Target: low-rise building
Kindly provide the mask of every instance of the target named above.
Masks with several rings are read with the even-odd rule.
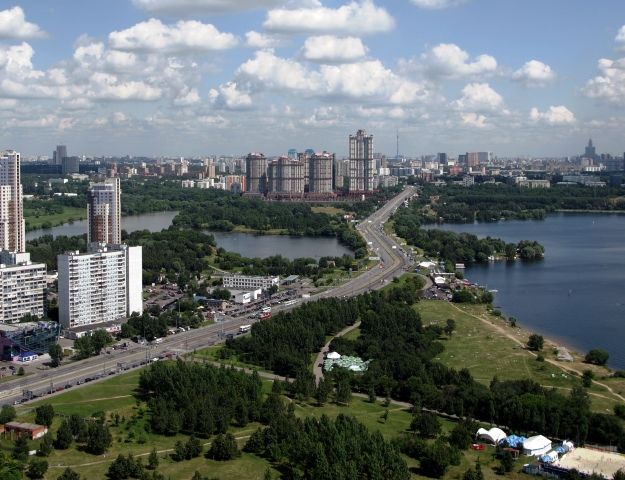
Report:
[[[229,289],[248,290],[261,289],[263,290],[268,289],[275,285],[278,286],[280,280],[278,276],[258,276],[236,275],[225,275],[223,278],[223,287]]]
[[[16,422],[9,422],[4,425],[6,433],[14,433],[18,436],[25,435],[32,440],[38,439],[42,437],[49,432],[47,426],[28,423]]]

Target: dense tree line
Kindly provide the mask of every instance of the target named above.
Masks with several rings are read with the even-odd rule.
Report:
[[[149,399],[151,430],[158,434],[174,435],[180,432],[185,432],[205,438],[215,433],[225,433],[231,423],[244,426],[249,422],[259,418],[261,406],[261,381],[257,375],[248,375],[233,369],[227,369],[179,361],[175,362],[159,362],[141,372],[139,384],[141,390]]]
[[[469,188],[457,186],[447,186],[443,188],[430,186],[424,187],[423,196],[427,200],[432,195],[440,195],[440,200],[432,205],[437,217],[423,216],[424,221],[442,220],[447,223],[471,223],[476,220],[482,222],[498,221],[502,219],[542,219],[548,213],[558,210],[621,210],[625,208],[625,202],[621,199],[625,193],[623,188],[610,187],[602,188],[590,188],[582,186],[555,186],[550,189],[531,189],[502,184],[498,185],[484,184]]]
[[[180,301],[181,311],[173,310],[160,311],[157,307],[149,312],[145,312],[141,315],[134,313],[129,317],[127,322],[122,324],[120,336],[124,338],[142,337],[149,341],[166,336],[170,328],[175,327],[188,327],[197,328],[203,323],[204,318],[193,310],[185,310],[185,306],[191,305],[198,306],[194,302],[184,301]]]
[[[325,299],[318,302],[304,304],[299,308],[289,312],[283,313],[264,321],[254,324],[250,335],[227,341],[227,348],[234,349],[242,360],[259,365],[283,375],[293,376],[299,371],[307,367],[311,354],[320,350],[327,335],[333,334],[356,321],[358,317],[358,300]]]
[[[341,414],[334,421],[323,415],[320,419],[309,417],[303,420],[298,418],[277,399],[273,400],[276,407],[267,427],[258,429],[250,438],[246,445],[245,450],[267,458],[271,461],[279,464],[285,478],[308,480],[349,480],[357,478],[371,479],[402,480],[410,478],[410,473],[397,448],[385,441],[379,432],[370,433],[366,427],[353,418]]]
[[[53,235],[45,235],[36,239],[28,241],[26,248],[31,255],[31,261],[45,263],[48,270],[57,270],[57,255],[70,251],[86,251],[87,245],[87,236],[85,232],[85,235],[68,237],[63,235],[53,238]]]
[[[544,252],[543,246],[534,241],[522,241],[517,244],[507,243],[500,239],[489,237],[481,239],[474,235],[466,233],[458,233],[435,229],[424,229],[420,228],[422,222],[418,207],[413,205],[412,207],[399,209],[393,217],[395,230],[399,236],[403,238],[410,244],[423,249],[426,255],[442,259],[449,262],[470,264],[487,262],[490,256],[501,256],[512,260],[517,256],[523,259],[531,260],[543,258]]]

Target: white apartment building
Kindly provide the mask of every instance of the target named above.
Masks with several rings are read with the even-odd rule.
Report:
[[[0,152],[0,249],[16,252],[25,252],[25,224],[23,216],[23,194],[21,182],[20,171],[21,155],[17,152],[10,150]]]
[[[223,287],[229,289],[245,290],[268,289],[274,285],[279,285],[279,277],[265,276],[228,275],[223,276]]]
[[[31,263],[29,253],[18,253],[4,251],[0,253],[0,323],[16,323],[24,316],[28,314],[41,317],[45,316],[46,265],[41,263]]]
[[[143,310],[142,293],[142,247],[130,247],[126,245],[116,245],[92,244],[88,253],[70,252],[57,257],[58,275],[59,320],[63,328],[69,329],[79,327],[102,324],[109,322],[123,321],[134,312],[141,314]]]

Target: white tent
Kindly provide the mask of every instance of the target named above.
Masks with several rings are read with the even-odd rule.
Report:
[[[477,438],[494,445],[498,444],[503,440],[507,438],[507,434],[502,430],[496,427],[494,427],[488,430],[481,428],[477,431],[476,436]]]
[[[434,283],[437,285],[444,285],[446,282],[445,278],[440,276],[438,276],[434,278]]]
[[[421,268],[429,269],[434,267],[437,265],[433,262],[429,261],[421,261],[418,266]]]
[[[341,355],[337,352],[331,352],[327,354],[327,359],[336,360],[337,360],[341,358]]]
[[[530,437],[523,442],[523,451],[524,455],[531,456],[537,456],[542,455],[550,451],[552,443],[549,439],[541,435],[540,435]]]

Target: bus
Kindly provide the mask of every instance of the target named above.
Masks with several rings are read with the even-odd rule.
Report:
[[[240,334],[249,332],[251,329],[251,325],[241,325],[239,328],[239,332]]]

